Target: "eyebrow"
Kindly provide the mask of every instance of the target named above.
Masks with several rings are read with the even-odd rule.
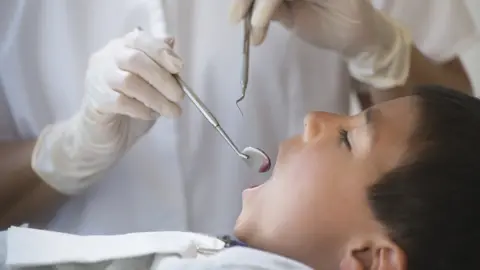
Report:
[[[375,140],[376,134],[375,122],[379,121],[378,120],[378,118],[381,114],[380,110],[376,108],[372,107],[372,108],[367,109],[364,114],[365,120],[366,125],[368,126],[369,134],[372,140]]]

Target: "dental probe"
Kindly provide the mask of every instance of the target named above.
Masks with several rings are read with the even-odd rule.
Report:
[[[239,106],[239,102],[241,102],[245,97],[249,79],[250,52],[250,46],[251,24],[251,19],[253,6],[253,2],[244,19],[243,29],[244,27],[243,48],[243,52],[241,77],[241,81],[242,95],[235,103],[243,116],[243,113]]]
[[[198,110],[217,131],[228,144],[240,158],[246,162],[248,166],[252,168],[258,172],[263,173],[269,171],[271,167],[271,161],[267,154],[261,150],[257,148],[251,147],[247,147],[240,152],[238,148],[227,134],[223,129],[218,121],[206,106],[200,99],[182,79],[177,75],[175,74],[173,75],[180,85],[187,96],[195,106]]]

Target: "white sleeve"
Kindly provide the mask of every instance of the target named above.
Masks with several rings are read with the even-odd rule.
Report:
[[[21,20],[23,11],[24,1],[19,0],[17,1],[1,1],[0,4],[0,62],[7,50],[7,47],[11,46],[12,37],[16,34],[16,30],[21,24]]]
[[[5,265],[7,254],[7,235],[6,231],[0,231],[0,270],[4,270],[8,269]]]
[[[480,42],[480,32],[474,21],[465,1],[464,0],[375,0],[373,2],[376,7],[386,12],[406,26],[411,32],[416,45],[419,50],[434,61],[443,62],[449,61]]]
[[[0,66],[1,66],[9,47],[12,46],[12,38],[16,33],[16,29],[19,27],[23,9],[24,1],[1,1],[0,4]],[[9,140],[18,139],[18,137],[16,126],[10,110],[10,105],[5,92],[4,83],[2,80],[2,74],[0,74],[0,140]]]
[[[15,123],[10,110],[9,101],[8,101],[4,91],[2,82],[0,73],[0,141],[5,140],[11,140],[18,139],[19,137]]]

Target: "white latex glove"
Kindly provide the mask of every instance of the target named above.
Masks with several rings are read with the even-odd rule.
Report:
[[[348,62],[351,74],[357,79],[378,88],[390,88],[397,85],[403,85],[407,79],[410,63],[411,38],[405,29],[393,20],[373,7],[369,0],[233,0],[230,12],[231,21],[238,22],[243,19],[253,2],[251,40],[253,44],[257,45],[262,43],[267,33],[268,28],[271,21],[277,21],[301,38],[317,47],[334,50],[342,54]]]
[[[143,135],[150,129],[160,115],[173,118],[181,114],[180,108],[176,103],[183,99],[183,92],[172,75],[179,72],[182,67],[182,60],[172,51],[173,39],[160,39],[154,38],[144,31],[135,30],[122,38],[112,40],[102,49],[91,56],[86,74],[85,84],[86,92],[81,109],[69,120],[46,127],[39,137],[32,158],[32,168],[45,182],[64,194],[74,194],[83,190],[100,178],[99,174],[115,162]]]

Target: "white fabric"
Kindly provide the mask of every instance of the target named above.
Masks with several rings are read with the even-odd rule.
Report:
[[[3,87],[0,80],[0,141],[5,140],[12,140],[16,138],[17,137],[16,128],[15,124],[11,115],[8,102],[4,94]]]
[[[180,232],[160,232],[138,233],[110,236],[82,236],[24,228],[13,227],[7,230],[7,250],[6,267],[17,268],[27,267],[32,268],[49,266],[55,269],[67,269],[80,266],[84,269],[147,269],[158,270],[167,269],[171,270],[180,269],[256,269],[289,270],[293,269],[306,270],[311,269],[302,264],[280,256],[247,248],[233,248],[222,250],[224,243],[218,239],[199,234]],[[199,249],[219,250],[219,252],[212,255],[206,255],[199,253]]]
[[[375,6],[399,21],[411,31],[415,43],[420,50],[431,59],[440,62],[445,62],[453,59],[456,55],[477,45],[480,39],[480,33],[472,18],[472,13],[469,12],[465,0],[455,1],[444,0],[438,1],[421,1],[371,0],[374,6]]]
[[[265,43],[251,51],[251,75],[247,97],[241,104],[244,114],[243,118],[234,104],[240,93],[240,73],[242,34],[241,26],[228,24],[229,1],[217,0],[206,1],[165,0],[169,32],[176,34],[176,50],[184,61],[183,77],[216,114],[226,130],[240,146],[251,145],[262,148],[274,158],[280,141],[301,130],[304,114],[312,109],[347,113],[349,102],[349,75],[340,57],[331,52],[316,49],[298,40],[278,25],[272,25]],[[249,171],[188,101],[183,101],[183,116],[177,122],[162,118],[129,152],[125,157],[85,194],[77,196],[64,206],[50,225],[52,229],[82,234],[116,234],[136,231],[187,230],[212,234],[230,233],[241,206],[241,189],[265,181],[268,176]],[[83,81],[89,55],[102,47],[111,39],[122,36],[139,25],[148,29],[148,4],[142,0],[26,1],[1,1],[0,18],[20,16],[21,20],[11,31],[0,65],[0,73],[11,112],[20,136],[37,135],[45,125],[70,117],[78,110],[84,92]],[[452,58],[456,49],[466,47],[477,33],[461,0],[377,0],[374,5],[401,19],[413,32],[413,36],[419,47],[430,56],[439,61]],[[11,5],[20,7],[17,12],[6,12]]]
[[[3,270],[8,269],[5,263],[7,255],[7,235],[6,231],[0,231],[0,270]]]
[[[13,14],[18,14],[15,9],[20,9],[22,5],[16,5],[8,4],[10,5],[1,4],[0,15],[0,63],[3,63],[3,57],[7,51],[6,50],[9,45],[10,38],[7,38],[10,34],[8,30],[14,29],[18,21]],[[18,137],[17,128],[13,119],[12,115],[10,111],[10,105],[5,94],[4,83],[0,74],[0,141],[5,140],[12,140]]]

